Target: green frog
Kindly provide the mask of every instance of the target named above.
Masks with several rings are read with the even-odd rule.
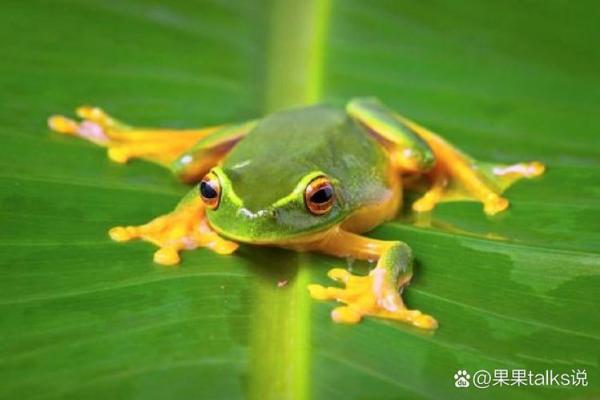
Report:
[[[311,297],[321,300],[335,300],[344,304],[333,309],[331,316],[335,322],[353,324],[368,316],[402,321],[423,329],[434,329],[439,325],[432,316],[405,306],[401,294],[413,275],[413,255],[408,245],[399,240],[375,240],[362,234],[396,216],[402,204],[403,189],[413,187],[415,182],[427,183],[422,196],[411,205],[415,212],[429,212],[441,201],[462,199],[482,202],[485,214],[492,215],[505,210],[510,203],[501,193],[518,179],[540,176],[546,168],[539,161],[506,165],[478,162],[461,152],[438,135],[389,109],[375,98],[358,98],[350,100],[344,109],[326,105],[317,105],[285,110],[255,120],[206,128],[182,130],[137,128],[127,125],[95,107],[79,107],[80,122],[56,115],[49,118],[49,126],[53,131],[80,137],[107,148],[109,158],[122,164],[136,157],[157,163],[171,170],[178,179],[196,185],[171,212],[140,226],[118,226],[109,230],[110,237],[119,242],[140,239],[154,243],[158,248],[154,255],[155,263],[170,265],[180,263],[180,251],[204,247],[221,254],[232,254],[240,243],[262,246],[274,246],[300,251],[308,251],[377,262],[367,276],[358,276],[342,268],[334,268],[327,274],[343,286],[329,287],[313,284],[308,286]]]

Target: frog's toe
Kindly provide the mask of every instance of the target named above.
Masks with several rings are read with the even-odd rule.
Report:
[[[157,250],[154,254],[153,261],[159,264],[164,265],[175,265],[179,263],[180,259],[179,253],[178,253],[177,249],[170,247],[164,247]]]
[[[394,311],[390,311],[385,309],[373,310],[373,312],[368,314],[374,317],[394,320],[410,324],[421,329],[432,330],[437,328],[438,326],[437,320],[428,314],[425,314],[418,310],[411,310],[404,307]]]
[[[227,255],[231,254],[237,250],[239,246],[237,243],[220,238],[215,232],[212,237],[212,240],[208,240],[206,246],[211,249],[218,254],[223,255]]]
[[[413,325],[417,327],[422,329],[426,329],[430,330],[437,329],[438,325],[438,323],[436,319],[431,316],[427,314],[423,314],[412,320]]]
[[[119,226],[110,229],[108,233],[111,239],[118,242],[123,242],[128,241],[134,238],[135,237],[132,233],[130,229],[128,231],[127,227]]]
[[[309,291],[311,297],[318,300],[328,300],[329,298],[327,294],[326,289],[324,286],[317,284],[309,284],[307,287]]]
[[[331,317],[333,321],[337,323],[348,324],[355,324],[359,322],[362,318],[362,314],[357,310],[352,307],[348,306],[339,306],[334,309],[331,313]]]
[[[345,289],[333,287],[325,287],[321,285],[316,284],[308,285],[308,289],[312,298],[319,300],[337,300],[341,299],[345,297],[346,293]]]
[[[82,119],[96,124],[105,129],[114,128],[116,124],[114,119],[105,112],[105,111],[98,107],[88,106],[84,105],[77,108],[75,113]]]
[[[333,280],[344,284],[346,288],[330,287],[325,288],[329,299],[335,299],[346,303],[354,301],[359,297],[360,297],[366,292],[372,291],[372,279],[368,276],[361,276],[355,275],[344,269],[340,268],[335,268],[328,271],[328,276]]]
[[[533,161],[533,162],[526,163],[526,171],[527,169],[526,177],[532,178],[540,176],[544,174],[546,169],[546,165],[542,163],[537,161]]]
[[[327,274],[330,278],[338,282],[340,282],[347,283],[351,276],[352,276],[350,272],[344,269],[340,268],[334,268],[330,270],[329,270]]]
[[[484,212],[488,215],[494,215],[505,210],[509,207],[509,201],[505,198],[498,195],[492,192],[483,202],[484,206]]]
[[[517,179],[521,177],[528,178],[532,178],[540,176],[544,174],[546,167],[544,164],[538,161],[533,161],[529,162],[523,162],[510,165],[497,165],[492,168],[492,172],[496,177]]]
[[[429,199],[424,196],[416,201],[412,204],[412,209],[417,212],[426,212],[430,211],[435,207],[436,203],[436,202]]]
[[[417,212],[428,212],[434,209],[435,207],[440,201],[445,192],[448,183],[448,179],[446,175],[441,173],[434,174],[432,187],[412,204],[412,209]]]
[[[59,133],[71,135],[76,135],[79,127],[79,124],[75,121],[71,119],[61,115],[53,115],[48,118],[48,127],[53,131]]]

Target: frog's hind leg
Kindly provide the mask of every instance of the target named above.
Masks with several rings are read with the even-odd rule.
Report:
[[[436,160],[436,166],[425,175],[432,183],[431,188],[426,191],[424,195],[413,204],[413,209],[420,212],[432,210],[438,202],[457,200],[477,200],[484,204],[484,212],[489,215],[493,215],[506,209],[509,205],[509,200],[502,196],[503,192],[514,183],[521,179],[537,177],[544,173],[546,167],[538,161],[518,163],[511,165],[487,163],[475,160],[466,155],[436,134],[405,118],[399,116],[400,120],[425,140],[433,150]]]
[[[121,242],[137,239],[151,242],[160,248],[154,253],[154,261],[159,264],[166,265],[173,265],[179,263],[180,259],[179,252],[194,249],[198,247],[207,247],[219,254],[230,254],[238,248],[237,244],[222,238],[210,228],[206,220],[205,209],[196,189],[192,189],[172,212],[158,217],[147,223],[139,226],[120,226],[110,229],[109,234],[113,240]]]
[[[309,285],[308,289],[313,298],[321,300],[335,300],[346,304],[333,309],[331,316],[334,322],[352,324],[359,322],[363,316],[369,316],[405,322],[424,329],[435,329],[438,325],[434,318],[417,310],[411,310],[406,307],[401,297],[402,290],[409,282],[412,276],[412,252],[406,244],[398,241],[383,241],[368,238],[347,232],[336,228],[324,239],[318,245],[318,249],[326,253],[342,257],[350,257],[367,260],[378,259],[377,266],[366,276],[356,276],[343,269],[337,268],[330,270],[328,274],[330,278],[344,284],[346,288],[332,287],[324,287],[317,284]]]
[[[420,212],[432,210],[438,202],[457,200],[476,200],[483,203],[485,213],[491,215],[505,210],[510,202],[501,195],[509,186],[520,179],[535,177],[543,174],[545,166],[538,162],[528,162],[511,165],[493,164],[476,161],[461,152],[434,133],[408,119],[401,116],[388,109],[375,98],[353,99],[347,106],[348,113],[368,128],[382,143],[389,151],[393,165],[401,174],[405,172],[423,174],[432,183],[422,197],[413,204],[413,209]]]
[[[190,149],[198,140],[209,135],[220,127],[182,130],[134,128],[112,117],[99,108],[94,107],[82,106],[75,111],[82,121],[76,121],[60,115],[51,116],[48,120],[48,125],[53,131],[82,138],[108,149],[108,155],[111,160],[120,163],[124,163],[133,158],[139,158],[154,162],[167,167],[186,151]]]

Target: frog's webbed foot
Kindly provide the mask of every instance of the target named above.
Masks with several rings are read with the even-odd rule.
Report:
[[[144,225],[136,226],[115,227],[109,230],[109,234],[112,239],[120,242],[135,239],[141,239],[153,243],[160,248],[154,253],[154,261],[159,264],[166,265],[176,265],[180,260],[179,252],[183,250],[190,250],[199,247],[207,247],[220,254],[229,254],[235,251],[238,247],[237,243],[226,240],[217,235],[208,225],[205,217],[204,206],[199,198],[183,203],[170,213],[156,218]]]
[[[509,165],[491,164],[475,161],[463,156],[459,158],[447,160],[442,157],[439,161],[440,165],[426,175],[431,182],[430,188],[417,200],[412,205],[413,211],[424,212],[432,210],[439,202],[451,200],[462,200],[475,199],[484,204],[484,212],[489,215],[493,215],[506,209],[509,205],[509,200],[502,196],[503,191],[515,182],[523,178],[532,178],[544,174],[545,166],[538,162],[526,162]]]
[[[334,308],[332,318],[335,322],[353,324],[361,320],[363,316],[370,316],[406,322],[424,329],[437,329],[437,323],[434,318],[417,310],[409,310],[404,304],[400,295],[403,289],[411,279],[413,272],[413,264],[412,251],[405,243],[398,241],[383,241],[365,237],[348,232],[336,227],[317,243],[316,248],[325,253],[341,257],[352,257],[356,259],[367,260],[377,259],[377,266],[366,276],[356,276],[343,269],[336,268],[329,271],[328,275],[332,279],[345,284],[345,288],[333,287],[325,287],[315,284],[308,286],[311,296],[316,299],[325,300],[337,300],[347,305]]]
[[[163,165],[168,165],[202,138],[214,131],[215,127],[193,130],[148,129],[131,127],[107,114],[101,109],[96,107],[82,106],[75,111],[82,121],[76,121],[61,115],[51,116],[48,120],[49,128],[59,133],[76,136],[107,148],[109,159],[119,163],[124,163],[133,158],[140,158],[159,163]]]
[[[353,324],[359,322],[363,316],[370,316],[406,322],[423,329],[437,329],[437,321],[432,317],[417,310],[408,310],[402,300],[398,289],[381,275],[387,272],[381,268],[376,268],[367,276],[358,276],[340,268],[333,268],[327,273],[331,279],[345,284],[345,288],[333,287],[326,287],[316,284],[309,285],[308,289],[312,297],[319,300],[337,300],[347,305],[338,307],[333,310],[331,316],[334,321],[340,323]]]

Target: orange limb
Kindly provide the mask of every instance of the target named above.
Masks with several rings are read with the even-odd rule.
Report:
[[[455,198],[474,199],[484,204],[484,212],[489,215],[493,215],[506,209],[509,205],[509,201],[501,196],[502,192],[515,182],[523,178],[531,178],[542,175],[546,167],[538,161],[519,163],[512,165],[489,165],[472,160],[439,136],[423,127],[403,117],[398,118],[425,140],[432,149],[436,159],[436,167],[429,175],[433,181],[432,188],[413,204],[414,211],[428,211],[435,207],[437,203],[451,198],[447,194],[446,187],[453,182],[458,189],[454,194]]]
[[[401,297],[401,291],[409,282],[412,276],[412,253],[406,244],[396,241],[383,241],[369,238],[347,232],[337,228],[317,245],[319,250],[332,255],[372,261],[377,260],[377,266],[366,276],[356,276],[343,269],[335,268],[329,271],[328,276],[332,279],[344,284],[346,288],[332,287],[326,287],[316,284],[309,285],[308,288],[312,297],[321,300],[336,300],[346,304],[333,309],[331,316],[334,322],[352,324],[359,322],[365,316],[396,320],[408,323],[423,329],[437,329],[437,321],[432,317],[417,310],[409,310],[405,305]]]
[[[108,155],[111,160],[120,163],[125,163],[133,158],[139,158],[158,163],[167,167],[183,153],[190,148],[200,139],[214,132],[218,127],[182,130],[133,128],[117,120],[105,113],[101,108],[82,106],[77,109],[76,113],[83,120],[79,122],[60,115],[51,116],[48,120],[49,128],[59,133],[77,136],[101,146],[108,148]]]
[[[219,254],[230,254],[237,249],[238,244],[224,239],[217,235],[209,226],[206,219],[204,205],[194,189],[173,212],[156,218],[146,224],[138,226],[118,226],[109,230],[109,235],[113,240],[121,242],[136,239],[140,239],[156,244],[159,248],[154,254],[154,261],[159,264],[166,265],[173,265],[179,263],[180,259],[179,252],[194,249],[198,247],[207,247]]]

